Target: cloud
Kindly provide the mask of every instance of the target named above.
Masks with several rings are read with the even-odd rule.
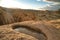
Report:
[[[44,0],[42,1],[51,2],[59,2],[60,4],[60,0]]]
[[[56,2],[60,2],[60,0],[44,0],[47,1],[51,1]]]
[[[47,10],[56,10],[60,9],[60,0],[44,0],[42,1],[50,3],[52,4],[48,4],[43,8],[40,9]]]
[[[60,9],[60,4],[50,4],[52,5],[46,4],[48,5],[41,9],[48,10],[56,10]]]
[[[38,7],[27,4],[20,2],[19,2],[15,0],[1,0],[0,2],[0,6],[6,7],[9,8],[16,8],[29,9],[37,9],[38,11],[39,8]],[[49,1],[50,2],[55,1],[51,4],[48,4],[45,6],[41,8],[40,6],[40,9],[42,9],[47,10],[45,9],[51,10],[55,10],[60,9],[60,3],[55,3],[59,1],[57,0],[58,1],[50,0],[43,0],[44,2],[48,2]],[[41,0],[36,0],[39,1],[43,1]]]
[[[40,1],[42,0],[38,0],[36,1]]]
[[[35,9],[37,8],[33,7],[30,5],[23,3],[19,2],[15,0],[1,0],[0,2],[0,6],[6,7],[9,8],[17,8],[28,9]]]

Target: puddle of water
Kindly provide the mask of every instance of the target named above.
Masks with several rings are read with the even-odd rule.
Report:
[[[21,28],[17,28],[13,30],[24,33],[32,36],[40,40],[46,40],[46,38],[41,32],[41,34],[36,32],[32,30],[28,30],[30,29],[19,27]]]

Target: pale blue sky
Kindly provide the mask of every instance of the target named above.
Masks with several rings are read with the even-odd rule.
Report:
[[[32,7],[41,8],[42,8],[48,5],[53,4],[53,3],[46,2],[42,0],[17,0],[15,1],[22,2],[24,4],[31,5]]]
[[[52,0],[48,1],[50,0],[1,0],[0,2],[0,6],[6,7],[9,8],[17,8],[26,9],[30,9],[43,10],[47,10],[45,9],[51,10],[55,10],[60,8],[60,1],[58,0],[54,0],[56,1]]]

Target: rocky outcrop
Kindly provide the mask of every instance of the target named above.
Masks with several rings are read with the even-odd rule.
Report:
[[[54,19],[55,20],[55,19],[60,19],[60,13],[59,12],[51,12],[52,11],[22,10],[22,9],[7,9],[7,8],[0,7],[0,40],[60,40],[60,30],[59,30],[53,26],[54,24],[59,23],[59,22],[54,23],[51,26],[50,23],[48,23],[49,21],[44,21],[44,22],[39,20],[53,20]],[[32,22],[31,20],[33,20]],[[15,22],[17,22],[15,23]],[[8,24],[6,25],[6,24]],[[53,14],[52,14],[53,13]],[[23,22],[22,21],[23,21]],[[46,22],[46,23],[45,23]],[[2,25],[2,26],[1,26]]]
[[[12,16],[9,12],[7,12],[5,8],[0,7],[0,25],[9,24],[14,22],[14,18]]]
[[[0,26],[0,40],[60,40],[60,31],[59,33],[58,29],[55,28],[51,25],[41,22],[37,21],[38,22],[32,21],[26,21],[24,22],[16,23],[8,25]],[[19,29],[17,28],[21,28]],[[25,27],[25,31],[24,29]],[[22,31],[21,29],[22,28]],[[19,30],[16,30],[17,29]],[[28,30],[28,31],[27,32],[27,30]]]

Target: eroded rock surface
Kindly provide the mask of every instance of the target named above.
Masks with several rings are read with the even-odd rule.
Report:
[[[60,32],[55,28],[51,25],[39,21],[36,22],[35,21],[25,21],[25,22],[19,22],[19,23],[9,24],[9,25],[0,26],[0,40],[60,40]],[[18,28],[20,28],[19,30]],[[18,30],[16,30],[17,28]],[[39,39],[40,37],[41,39]],[[34,30],[34,31],[31,30]],[[23,28],[21,29],[21,28]],[[28,29],[27,29],[28,28]],[[34,32],[35,31],[35,32]],[[35,33],[35,34],[34,34]],[[39,36],[38,35],[39,35]]]

